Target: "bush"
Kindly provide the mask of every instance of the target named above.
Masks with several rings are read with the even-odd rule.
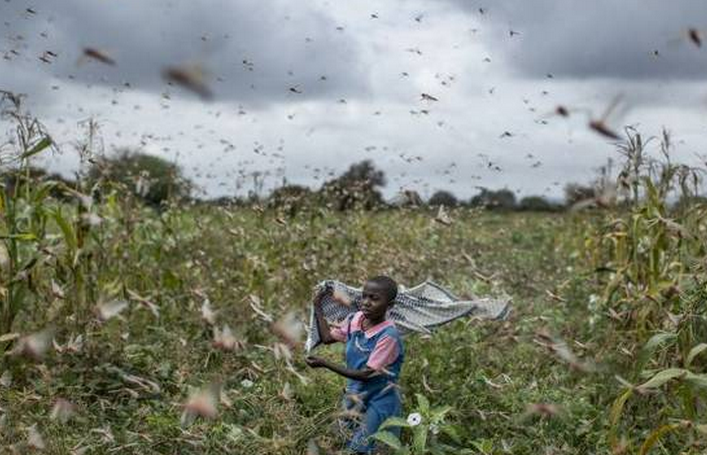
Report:
[[[442,205],[448,207],[456,207],[458,203],[456,196],[452,193],[448,191],[444,190],[438,190],[432,195],[428,201],[428,205],[435,206]]]
[[[189,197],[193,185],[181,175],[181,170],[177,165],[159,157],[126,149],[122,149],[112,158],[105,157],[98,160],[89,171],[89,180],[93,183],[100,181],[117,183],[123,185],[136,196],[152,206],[159,206],[170,199],[181,199]]]
[[[566,206],[572,206],[583,201],[595,199],[597,195],[596,187],[583,185],[575,183],[569,183],[564,188]]]
[[[484,207],[489,209],[506,210],[512,210],[516,208],[516,200],[515,195],[512,191],[507,189],[495,190],[489,190],[485,188],[482,188],[481,193],[473,197],[470,202],[470,205],[474,207]]]
[[[288,184],[275,189],[270,195],[267,202],[267,206],[282,210],[290,217],[294,216],[306,207],[313,205],[314,193],[308,188],[304,186]]]
[[[371,160],[365,160],[350,166],[346,172],[337,178],[325,183],[319,193],[326,205],[340,211],[352,210],[357,208],[368,210],[384,205],[382,196],[378,188],[386,185],[385,173],[381,170],[377,170]]]
[[[399,192],[390,202],[392,206],[397,207],[418,207],[424,204],[423,203],[422,199],[417,191],[407,189]]]
[[[552,203],[541,196],[529,196],[522,198],[519,204],[518,209],[522,211],[535,211],[550,212],[557,211],[561,208],[556,204]]]

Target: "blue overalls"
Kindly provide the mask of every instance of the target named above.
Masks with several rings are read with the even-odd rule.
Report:
[[[351,333],[351,322],[354,317],[349,317],[348,321],[349,327],[346,344],[346,360],[347,368],[359,370],[365,368],[370,355],[379,339],[385,336],[393,338],[398,344],[400,350],[397,359],[382,372],[366,381],[348,379],[343,406],[351,414],[358,415],[359,422],[349,422],[349,426],[355,431],[348,445],[349,450],[358,453],[372,453],[375,447],[373,441],[368,441],[367,437],[377,431],[379,426],[388,418],[392,416],[400,416],[402,412],[401,399],[397,384],[404,358],[403,345],[399,333],[395,327],[387,327],[369,338],[366,338],[365,331],[361,330]],[[400,427],[385,429],[399,436]]]

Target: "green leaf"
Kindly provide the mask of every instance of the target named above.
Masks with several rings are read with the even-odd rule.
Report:
[[[369,437],[373,439],[381,442],[396,450],[401,449],[402,445],[399,439],[393,434],[389,432],[385,431],[378,431]]]
[[[707,343],[700,343],[691,349],[686,359],[685,364],[686,367],[689,366],[696,356],[703,352],[703,351],[707,349]]]
[[[415,454],[424,454],[426,449],[428,430],[427,426],[421,424],[414,429],[413,440],[413,448]]]
[[[37,240],[37,236],[33,233],[18,233],[16,234],[0,235],[0,239],[7,240],[11,239],[23,241],[32,241]]]
[[[443,425],[440,429],[440,431],[450,437],[455,443],[460,444],[461,442],[461,438],[458,432],[454,426],[448,425]]]
[[[671,432],[683,426],[682,424],[676,423],[674,424],[667,424],[660,427],[651,432],[644,442],[640,449],[639,454],[642,455],[646,455],[664,434]]]
[[[673,344],[677,339],[677,333],[672,333],[663,332],[654,335],[648,340],[641,350],[639,354],[636,368],[641,371],[645,365],[657,350],[660,347],[665,344]]]
[[[682,417],[692,420],[696,420],[696,406],[695,395],[693,392],[692,387],[685,386],[677,389],[677,396],[681,399],[682,403]]]
[[[610,420],[609,441],[612,446],[614,446],[616,442],[616,431],[618,427],[618,423],[624,408],[626,401],[633,395],[633,390],[629,388],[622,394],[616,399],[612,405],[610,413]]]
[[[37,154],[41,152],[48,147],[51,146],[52,142],[51,137],[45,136],[28,151],[21,155],[20,159],[25,159]]]
[[[660,387],[668,382],[673,379],[686,376],[689,372],[687,370],[679,368],[670,368],[661,371],[656,374],[650,379],[643,384],[638,387],[640,389],[645,389],[656,388]]]
[[[76,251],[78,246],[78,242],[73,228],[66,220],[62,215],[60,209],[58,209],[53,212],[54,218],[61,230],[64,236],[64,238],[70,248],[72,252]]]
[[[430,413],[432,418],[435,422],[439,422],[443,421],[445,416],[453,409],[451,406],[440,406],[442,407],[437,407],[432,409]]]
[[[428,417],[430,406],[428,399],[423,395],[418,393],[417,392],[416,397],[417,401],[419,410],[421,414],[425,417]]]
[[[703,374],[696,374],[689,372],[685,375],[684,381],[694,387],[702,388],[703,389],[707,389],[707,375]]]
[[[487,439],[481,439],[483,440],[476,441],[472,441],[472,445],[479,451],[483,454],[489,454],[493,448],[493,443],[491,440]]]
[[[390,427],[410,427],[406,420],[400,417],[391,417],[387,419],[380,425],[379,430],[383,430]]]
[[[46,199],[46,198],[50,193],[52,189],[56,187],[56,182],[50,181],[43,183],[33,197],[35,203],[39,204]]]

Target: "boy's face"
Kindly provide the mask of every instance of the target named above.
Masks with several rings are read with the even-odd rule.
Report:
[[[374,282],[366,282],[363,289],[363,298],[361,306],[361,310],[366,318],[371,321],[380,321],[384,319],[387,309],[393,303],[388,301],[386,292],[384,287]]]

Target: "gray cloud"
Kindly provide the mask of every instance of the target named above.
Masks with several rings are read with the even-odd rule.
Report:
[[[701,9],[696,2],[680,2],[680,13],[651,0],[640,11],[637,0],[586,2],[569,1],[489,1],[484,16],[474,9],[463,10],[449,2],[404,1],[310,2],[296,6],[281,0],[259,2],[171,0],[106,2],[67,0],[36,5],[37,15],[26,14],[27,1],[0,1],[0,21],[8,20],[0,35],[0,53],[16,48],[20,54],[0,61],[0,87],[26,92],[65,153],[47,158],[46,166],[69,173],[78,165],[71,146],[81,134],[75,123],[90,117],[100,121],[107,152],[116,147],[136,147],[174,161],[211,196],[245,192],[252,184],[251,172],[268,172],[266,189],[287,180],[316,187],[357,160],[371,158],[389,175],[388,196],[401,187],[430,192],[438,188],[452,189],[460,197],[470,197],[479,186],[558,196],[565,181],[589,181],[594,169],[615,153],[612,143],[587,129],[587,111],[598,117],[616,94],[624,94],[622,105],[606,121],[617,132],[626,124],[638,124],[645,135],[658,134],[662,125],[671,128],[687,159],[704,149],[704,101],[697,62],[704,52],[679,36]],[[192,95],[165,85],[158,74],[164,65],[198,62],[211,71],[216,99],[208,106]],[[104,49],[120,63],[115,68],[88,61],[76,66],[83,45]],[[575,109],[569,119],[550,115],[559,103]],[[49,65],[38,60],[46,49],[60,54]],[[422,100],[421,93],[434,94],[440,101]],[[170,91],[171,102],[160,98],[164,90]],[[134,88],[116,92],[128,80]],[[659,49],[660,58],[649,55],[653,48]],[[287,90],[297,84],[302,95]],[[509,29],[522,33],[510,38]]]
[[[202,66],[210,76],[210,86],[217,98],[257,103],[315,98],[323,96],[342,98],[367,91],[366,75],[359,64],[356,42],[325,13],[302,4],[295,7],[282,0],[251,2],[222,0],[206,2],[175,2],[167,0],[105,2],[71,1],[45,2],[33,7],[37,14],[27,13],[28,2],[0,2],[0,15],[5,21],[5,39],[1,49],[8,59],[3,63],[21,68],[25,72],[90,84],[111,86],[123,90],[125,82],[137,90],[162,91],[167,89],[160,72],[166,66],[191,64]],[[116,67],[85,60],[77,64],[86,45],[103,50],[119,63]],[[28,81],[16,81],[0,75],[0,83],[10,89],[28,89]],[[47,57],[51,64],[39,60],[45,51],[56,53],[58,57]],[[37,92],[48,88],[38,83],[32,91]],[[9,54],[14,49],[21,55]],[[289,91],[294,86],[300,93]]]
[[[555,77],[581,78],[606,77],[633,79],[704,79],[707,75],[707,49],[695,46],[687,37],[689,27],[699,27],[707,15],[707,2],[699,0],[685,0],[678,2],[669,2],[662,0],[561,0],[536,0],[532,1],[500,0],[487,3],[484,14],[477,11],[481,4],[462,0],[448,0],[468,11],[478,20],[478,37],[512,68],[526,76],[539,78],[551,74]],[[510,30],[521,33],[510,37]]]

